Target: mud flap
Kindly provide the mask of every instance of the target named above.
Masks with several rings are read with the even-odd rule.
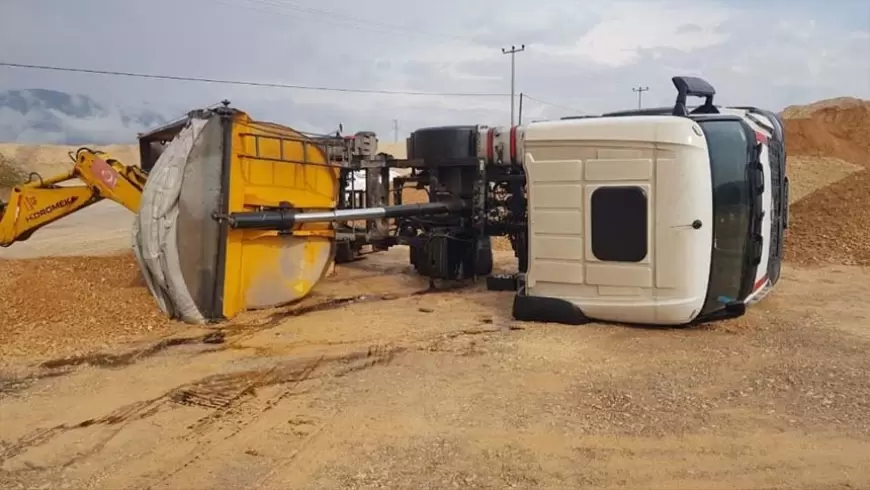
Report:
[[[583,325],[593,322],[578,306],[566,299],[526,295],[525,274],[518,274],[517,279],[517,290],[512,307],[512,315],[514,319],[519,321],[553,323],[571,325]]]

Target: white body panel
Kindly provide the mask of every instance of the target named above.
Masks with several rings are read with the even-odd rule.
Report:
[[[688,323],[696,317],[704,303],[710,270],[712,238],[712,213],[710,169],[705,137],[695,122],[685,118],[651,116],[639,118],[611,118],[552,121],[530,124],[525,128],[523,158],[528,187],[529,209],[529,265],[525,280],[526,295],[559,298],[574,303],[590,318],[621,322],[663,324]],[[635,186],[643,190],[647,200],[647,255],[638,262],[610,262],[599,260],[592,252],[591,231],[591,196],[596,189],[609,186]],[[703,225],[695,230],[691,224],[698,219]]]
[[[761,155],[761,161],[764,168],[764,189],[762,195],[762,208],[764,215],[762,219],[762,227],[763,245],[761,259],[757,269],[753,290],[749,297],[745,300],[747,303],[752,302],[753,296],[763,288],[767,281],[767,275],[768,265],[770,258],[770,246],[769,248],[772,222],[772,185],[767,146],[765,145],[762,150]]]

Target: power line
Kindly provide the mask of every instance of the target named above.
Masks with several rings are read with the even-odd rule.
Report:
[[[0,67],[93,74],[112,76],[120,76],[136,78],[156,79],[208,83],[304,90],[393,95],[432,96],[487,97],[505,97],[511,95],[503,93],[473,93],[451,92],[432,92],[389,90],[312,86],[277,83],[260,82],[179,76],[103,70],[30,64],[14,63],[0,61]],[[575,113],[581,114],[585,111],[547,101],[524,93],[523,97],[545,105]]]
[[[246,81],[196,77],[140,73],[53,66],[4,62],[0,61],[0,66],[14,68],[81,73],[151,79],[197,82],[208,83],[289,89],[338,92],[419,96],[429,96],[486,97],[497,96],[501,97],[509,95],[501,93],[473,93],[451,92],[432,92],[370,89],[338,87],[311,86],[292,84]]]
[[[554,103],[543,100],[536,97],[531,96],[526,93],[522,95],[527,99],[535,101],[542,104],[568,111],[574,113],[578,114],[582,114],[585,112],[577,109]]]

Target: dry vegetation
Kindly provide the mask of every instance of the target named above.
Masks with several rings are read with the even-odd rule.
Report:
[[[426,283],[408,272],[406,252],[400,249],[340,268],[304,305],[249,314],[208,332],[165,320],[146,291],[131,255],[0,261],[0,357],[14,374],[0,375],[0,487],[56,487],[61,482],[76,488],[580,488],[584,487],[663,488],[870,488],[870,389],[866,383],[870,280],[860,266],[870,265],[870,102],[841,99],[784,111],[793,201],[783,283],[774,294],[739,320],[696,329],[642,329],[595,325],[581,328],[511,322],[510,295],[488,292],[479,284],[457,293],[415,295]],[[498,253],[497,268],[512,268],[510,253]],[[322,310],[299,316],[308,305],[324,305]],[[426,198],[408,190],[406,201]],[[335,303],[364,293],[365,299]]]

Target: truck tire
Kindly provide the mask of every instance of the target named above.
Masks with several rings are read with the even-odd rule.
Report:
[[[491,246],[491,240],[489,236],[485,236],[479,239],[478,238],[475,248],[475,254],[474,271],[476,276],[489,276],[493,270],[493,252]]]

